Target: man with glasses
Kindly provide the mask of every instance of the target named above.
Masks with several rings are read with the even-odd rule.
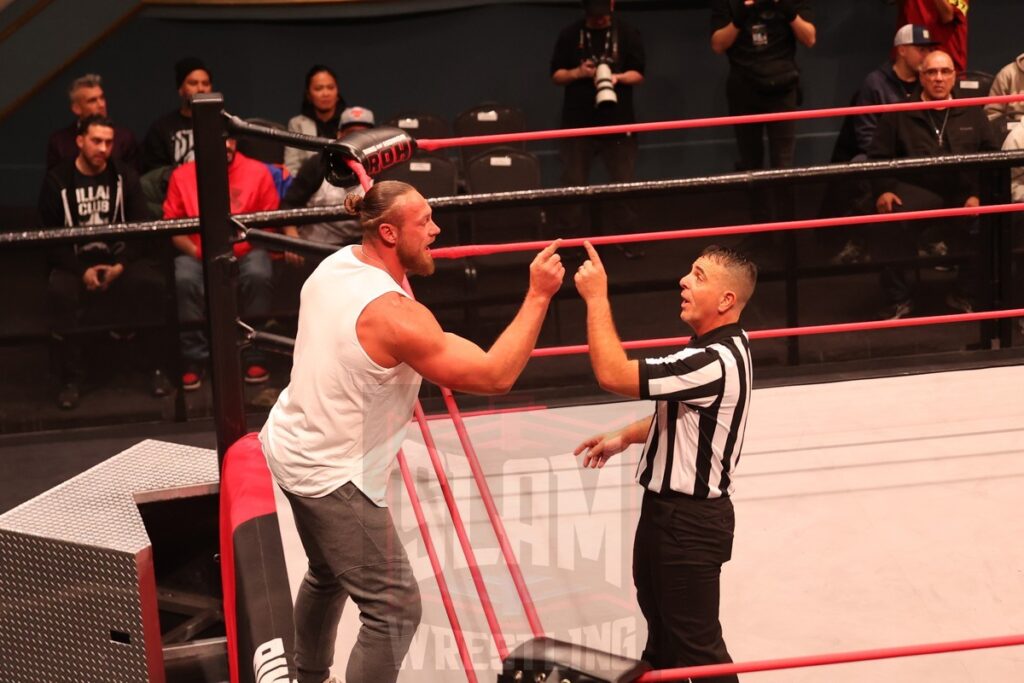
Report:
[[[880,118],[868,155],[872,159],[889,159],[967,154],[995,150],[999,147],[981,107],[948,107],[924,110],[889,112]],[[944,167],[896,177],[878,178],[873,185],[876,209],[879,213],[979,206],[981,199],[979,176],[973,170]],[[918,256],[943,256],[949,253],[948,240],[933,223],[912,222],[886,227],[886,241],[902,251],[909,250],[911,237],[916,237]],[[927,56],[921,66],[921,100],[938,101],[951,99],[956,77],[955,65],[949,54],[938,49]],[[882,273],[882,286],[889,303],[880,316],[889,319],[903,318],[913,311],[912,291],[904,268],[886,268]],[[973,288],[962,268],[953,289],[946,297],[946,304],[961,312],[973,312]],[[948,232],[975,256],[977,252],[977,228],[972,221],[957,221],[955,229]]]

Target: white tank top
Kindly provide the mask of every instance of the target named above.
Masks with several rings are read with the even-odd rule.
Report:
[[[350,245],[327,257],[302,286],[298,327],[290,382],[271,411],[259,437],[272,474],[283,489],[300,496],[322,497],[350,481],[378,506],[384,506],[388,476],[406,432],[421,382],[420,375],[403,362],[392,369],[381,367],[368,356],[357,338],[356,324],[366,305],[391,291],[408,296],[386,271],[360,261]]]

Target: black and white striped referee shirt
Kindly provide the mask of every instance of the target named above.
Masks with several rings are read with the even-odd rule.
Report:
[[[721,326],[693,340],[682,350],[669,356],[643,359],[639,362],[641,399],[657,399],[655,414],[636,473],[637,482],[654,493],[680,493],[703,499],[729,496],[733,489],[732,479],[740,457],[751,394],[752,373],[748,337],[738,323]]]

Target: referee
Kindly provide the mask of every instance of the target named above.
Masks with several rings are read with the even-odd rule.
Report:
[[[575,275],[576,287],[587,306],[587,329],[590,355],[596,378],[603,389],[624,396],[657,400],[655,414],[612,432],[592,436],[577,447],[574,454],[584,454],[583,467],[603,467],[609,458],[635,443],[644,444],[635,479],[646,489],[634,544],[633,571],[639,605],[648,623],[648,638],[642,659],[657,669],[731,662],[719,622],[720,566],[730,559],[735,521],[730,495],[740,455],[750,401],[752,372],[748,337],[739,324],[740,314],[756,288],[757,265],[729,249],[713,246],[704,250],[681,281],[681,318],[696,332],[686,348],[664,357],[629,360],[616,333],[607,293],[607,275],[594,248],[585,243],[589,257]],[[722,683],[739,681],[735,675],[704,679]]]

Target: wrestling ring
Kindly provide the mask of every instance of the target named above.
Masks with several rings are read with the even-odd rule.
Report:
[[[1024,476],[1022,366],[1011,364],[966,371],[757,389],[737,495],[737,547],[723,574],[722,622],[736,663],[653,671],[638,661],[644,624],[632,596],[629,562],[641,491],[632,481],[635,449],[601,471],[581,471],[570,453],[580,438],[650,412],[639,402],[463,412],[453,392],[440,388],[447,415],[427,415],[418,403],[398,465],[407,499],[393,486],[388,501],[424,593],[424,619],[399,681],[682,681],[738,672],[756,681],[953,680],[1012,681],[1024,674],[1021,573],[1024,569],[1024,516],[1019,514],[1016,489]],[[36,244],[99,235],[203,233],[218,452],[146,441],[0,517],[0,681],[55,680],[74,670],[77,680],[165,680],[162,645],[151,546],[133,506],[219,494],[220,557],[231,681],[286,681],[292,678],[291,596],[305,568],[287,504],[275,493],[252,436],[247,436],[238,346],[241,341],[287,354],[292,341],[237,322],[230,244],[236,228],[263,247],[323,255],[333,249],[259,228],[339,216],[339,206],[233,217],[229,213],[223,135],[256,135],[331,154],[331,174],[369,186],[374,175],[411,157],[413,151],[583,135],[655,131],[924,108],[927,102],[447,140],[413,140],[401,129],[380,129],[360,148],[254,126],[224,113],[224,100],[216,94],[196,97],[194,122],[201,217],[197,220],[3,234],[1,244]],[[1021,151],[729,174],[708,178],[442,198],[433,205],[501,206],[571,197],[614,199],[713,187],[779,187],[795,179],[861,178],[947,167],[1002,170],[1024,162]],[[1001,221],[1024,209],[1005,200],[976,207],[798,220],[588,237],[596,245],[688,240],[981,216]],[[1024,317],[1024,308],[1011,308],[1012,292],[996,287],[991,311],[751,330],[750,339],[786,339],[920,326],[980,323],[993,346],[1011,346],[1012,320]],[[537,251],[546,241],[433,248],[436,260],[484,259],[497,254]],[[355,609],[347,610],[339,635],[335,671],[354,641]],[[676,348],[686,336],[624,342],[631,350]],[[537,358],[587,354],[586,345],[536,348]],[[1010,257],[994,241],[986,263],[1009,272]],[[958,99],[958,107],[1024,97]],[[563,240],[562,252],[582,245],[583,237]],[[1009,234],[1007,222],[990,228]]]

